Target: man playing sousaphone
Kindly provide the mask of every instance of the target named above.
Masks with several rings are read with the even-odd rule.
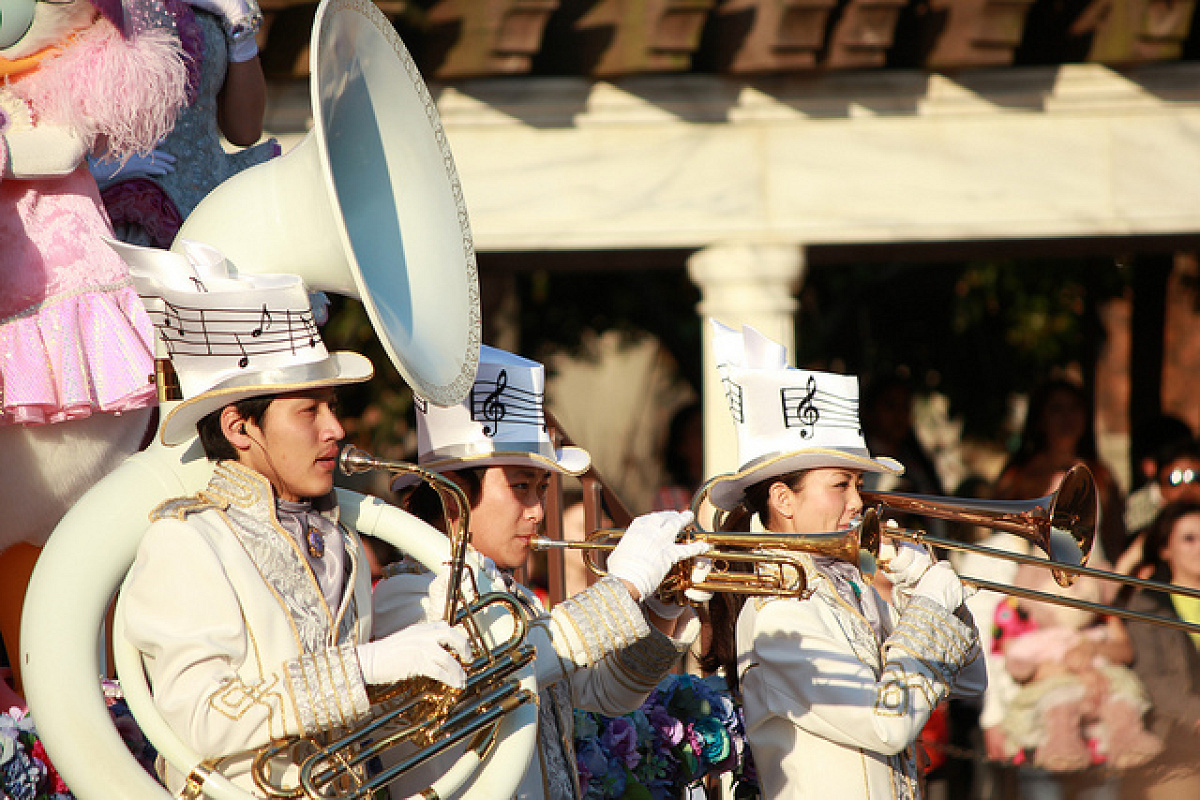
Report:
[[[690,610],[661,602],[653,595],[672,565],[706,551],[707,543],[675,544],[680,530],[692,520],[690,512],[660,512],[636,518],[608,559],[608,576],[547,611],[531,590],[515,581],[510,572],[525,565],[544,518],[544,502],[551,472],[580,475],[590,466],[590,455],[578,447],[553,448],[547,433],[543,407],[544,375],[542,364],[484,346],[474,387],[464,402],[447,408],[417,400],[419,465],[451,479],[463,489],[470,504],[469,527],[472,545],[483,558],[481,568],[503,583],[524,607],[530,620],[527,641],[536,647],[535,671],[539,690],[538,750],[520,782],[519,798],[581,798],[573,755],[573,708],[592,710],[614,716],[636,710],[696,638],[699,626]],[[436,578],[420,565],[406,560],[385,570],[391,574],[375,586],[376,630],[391,631],[439,617],[443,613],[447,578]],[[444,524],[440,503],[423,496],[434,492],[422,484],[405,497],[407,509],[435,524]],[[406,489],[407,476],[398,479],[396,488]]]
[[[354,722],[369,710],[366,686],[422,675],[462,688],[466,677],[458,659],[471,656],[465,635],[439,621],[398,629],[371,642],[372,606],[366,556],[359,536],[339,525],[332,478],[343,432],[336,413],[335,387],[369,380],[374,372],[368,360],[352,352],[327,353],[313,320],[308,294],[299,277],[283,275],[231,276],[226,261],[212,248],[189,244],[186,255],[114,244],[124,256],[170,356],[184,399],[163,420],[160,435],[166,446],[186,445],[197,434],[205,455],[217,464],[210,482],[200,493],[163,502],[154,512],[122,591],[121,620],[127,638],[141,653],[157,709],[181,739],[241,788],[255,792],[249,771],[256,749],[283,736],[311,734]],[[167,765],[161,777],[176,795],[185,790],[185,777]],[[270,764],[275,773],[288,773],[287,762]]]

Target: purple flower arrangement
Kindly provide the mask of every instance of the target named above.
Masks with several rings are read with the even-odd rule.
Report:
[[[73,795],[52,764],[36,732],[33,718],[25,710],[14,707],[5,712],[0,712],[0,797],[4,800],[73,800]],[[154,775],[155,750],[147,741],[132,717],[115,682],[103,681],[102,686],[107,707],[116,727],[132,754],[150,774]]]
[[[575,744],[580,783],[588,800],[623,798],[630,800],[680,800],[691,787],[701,786],[706,778],[732,773],[735,799],[750,800],[759,795],[740,706],[732,700],[722,677],[699,678],[692,675],[672,675],[666,679],[636,712],[614,718],[587,712],[575,711]]]

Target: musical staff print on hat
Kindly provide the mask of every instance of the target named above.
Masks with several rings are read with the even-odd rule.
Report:
[[[745,420],[743,405],[743,391],[741,386],[725,376],[722,380],[725,395],[731,414],[735,422],[742,424]]]
[[[846,429],[861,433],[856,399],[841,396],[820,389],[815,377],[810,375],[805,387],[781,387],[780,394],[785,428],[799,428],[801,437],[806,438],[813,436],[818,423],[825,427]]]
[[[535,392],[519,387],[509,385],[507,370],[501,368],[493,380],[479,379],[472,388],[469,399],[472,419],[484,423],[482,430],[487,437],[495,437],[502,421],[545,427],[543,409],[544,392]]]
[[[163,300],[161,310],[152,308],[149,313],[170,356],[209,356],[237,358],[238,367],[247,368],[254,357],[282,353],[296,354],[298,349],[318,347],[320,337],[310,309],[298,310],[291,308],[271,309],[264,303],[258,310],[188,306]]]

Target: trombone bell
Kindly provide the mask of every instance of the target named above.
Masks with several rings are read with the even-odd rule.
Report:
[[[1050,560],[1049,566],[1058,584],[1065,587],[1073,584],[1076,574],[1071,568],[1085,567],[1092,547],[1099,517],[1099,501],[1094,478],[1086,466],[1079,464],[1068,471],[1055,492],[1037,499],[1021,501],[990,501],[877,491],[860,491],[864,504],[879,505],[911,514],[977,525],[1014,534],[1038,546]],[[920,541],[948,549],[971,550],[973,546],[955,540],[936,537],[920,532]],[[897,535],[889,528],[888,535]]]

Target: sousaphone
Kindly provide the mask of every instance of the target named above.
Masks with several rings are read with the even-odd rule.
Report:
[[[191,239],[217,247],[240,272],[299,274],[311,288],[358,297],[392,362],[412,388],[435,404],[458,403],[470,389],[478,364],[480,333],[478,283],[471,233],[454,162],[432,98],[390,21],[368,0],[323,0],[315,17],[310,53],[313,130],[288,154],[246,170],[217,187],[188,218],[175,244]],[[197,442],[166,449],[157,438],[148,449],[133,456],[90,489],[65,516],[45,545],[30,583],[22,623],[22,667],[27,699],[51,760],[80,800],[166,800],[170,795],[134,760],[112,723],[100,690],[100,638],[106,610],[133,560],[151,510],[167,498],[194,493],[208,482],[212,470]],[[536,707],[528,702],[503,718],[492,749],[480,761],[466,755],[435,788],[445,796],[484,798],[513,796],[536,741]],[[396,508],[357,493],[338,490],[343,522],[386,540],[438,571],[445,569],[450,544],[440,532]],[[177,769],[195,775],[204,793],[225,800],[248,800],[249,794],[206,769],[155,712],[142,676],[121,671],[126,696],[143,731]],[[536,691],[531,667],[522,675],[523,686]]]

